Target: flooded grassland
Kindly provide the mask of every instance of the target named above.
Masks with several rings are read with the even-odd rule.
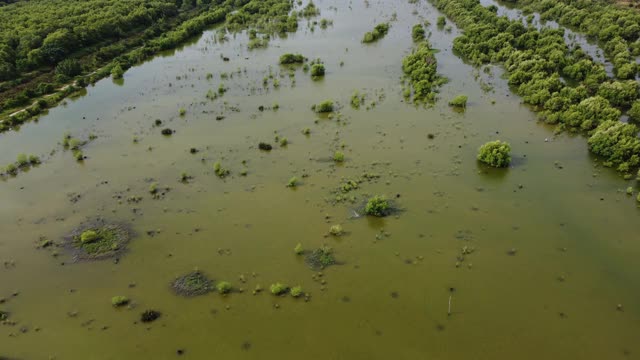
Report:
[[[0,135],[0,164],[12,162],[20,152],[38,155],[43,163],[0,181],[0,295],[5,319],[0,328],[0,355],[11,358],[104,359],[164,358],[285,359],[385,359],[389,358],[496,359],[519,358],[625,359],[639,357],[640,311],[638,217],[637,203],[622,190],[629,186],[614,171],[597,166],[582,136],[554,135],[510,90],[499,66],[483,74],[451,53],[457,28],[437,29],[438,12],[428,3],[382,1],[316,1],[322,17],[331,21],[324,27],[301,20],[298,32],[270,41],[268,47],[248,51],[249,33],[219,35],[223,28],[212,29],[183,47],[128,70],[122,82],[104,79],[34,123]],[[411,106],[402,97],[402,59],[412,50],[411,27],[426,20],[440,75],[448,78],[433,107]],[[88,224],[102,221],[132,236],[98,259],[75,256]],[[477,147],[496,138],[511,143],[513,161],[509,169],[490,169],[476,162]],[[288,52],[323,61],[327,74],[314,80],[302,65],[280,66],[279,57]],[[392,198],[397,211],[384,218],[365,216],[361,207],[373,194]],[[391,25],[385,37],[363,45],[363,35],[386,20]],[[308,256],[328,246],[334,263],[319,269]],[[272,295],[272,284],[303,288],[299,297]],[[453,111],[446,103],[460,93],[469,96],[466,112]],[[311,106],[331,99],[338,110],[331,115],[313,113]],[[78,141],[83,160],[65,142],[66,133]],[[354,90],[366,98],[358,110],[350,105]],[[111,304],[114,295],[128,298],[122,307]],[[258,149],[261,142],[272,145],[270,152]],[[334,161],[335,152],[344,153],[344,161]]]

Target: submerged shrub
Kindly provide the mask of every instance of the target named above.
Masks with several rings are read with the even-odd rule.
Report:
[[[314,250],[306,256],[305,260],[309,267],[315,270],[325,268],[336,263],[333,253],[332,248],[325,246]]]
[[[289,288],[289,287],[281,283],[275,283],[270,286],[270,290],[273,295],[279,296],[284,294],[288,292]]]
[[[414,42],[419,42],[425,39],[425,31],[422,25],[421,24],[417,24],[413,26],[412,31],[412,38]]]
[[[365,33],[365,34],[362,41],[364,43],[370,43],[382,38],[383,37],[388,33],[390,25],[387,23],[382,23],[375,26],[373,31]]]
[[[510,154],[511,149],[509,144],[499,140],[488,142],[479,148],[479,151],[477,157],[478,160],[489,165],[493,167],[507,167],[510,163],[511,159]]]
[[[221,163],[220,162],[216,162],[215,164],[214,162],[214,171],[216,175],[220,178],[223,178],[230,174],[230,171],[222,167]]]
[[[333,112],[334,110],[334,105],[333,101],[329,100],[327,100],[313,106],[314,111],[318,113],[324,113]]]
[[[313,78],[321,77],[325,75],[325,66],[322,64],[314,64],[311,66],[310,73]]]
[[[389,201],[383,196],[375,195],[366,202],[365,209],[365,214],[370,216],[383,217],[389,214],[391,207]]]
[[[288,181],[287,186],[288,187],[292,188],[297,187],[298,183],[298,181],[297,177],[294,176]]]
[[[303,247],[301,243],[299,243],[295,246],[294,251],[296,255],[300,255],[304,253],[304,251]]]
[[[343,153],[339,151],[337,151],[334,153],[333,160],[336,162],[340,163],[344,162],[345,158]]]
[[[329,233],[334,236],[340,236],[344,234],[343,229],[341,225],[337,224],[336,225],[332,225],[330,228]]]
[[[112,306],[117,307],[119,307],[127,305],[130,301],[127,297],[123,296],[113,296],[111,300]]]
[[[99,238],[98,234],[96,231],[92,230],[85,230],[80,236],[80,242],[84,244],[91,243],[98,240]]]
[[[232,289],[232,285],[228,282],[224,281],[220,281],[216,286],[218,293],[222,294],[226,294],[230,293]]]
[[[449,101],[449,105],[454,107],[465,108],[466,108],[467,100],[468,99],[467,96],[463,95],[459,95]]]
[[[291,296],[296,298],[301,296],[303,294],[303,290],[301,286],[294,286],[296,287],[292,287],[290,291]]]
[[[12,164],[8,164],[5,168],[5,172],[8,174],[13,175],[17,174],[17,169],[16,165]]]
[[[29,165],[29,163],[27,155],[23,153],[22,153],[17,156],[17,160],[16,162],[19,167],[24,167],[28,165]]]
[[[402,65],[403,71],[413,89],[413,102],[417,103],[424,102],[433,102],[435,99],[435,89],[447,80],[437,75],[437,62],[430,45],[428,41],[424,40],[418,46],[416,50],[404,58]],[[404,95],[408,98],[411,96],[411,91],[407,88]]]
[[[284,65],[287,64],[302,64],[305,60],[304,56],[300,54],[294,54],[288,53],[282,55],[279,60],[280,64]]]

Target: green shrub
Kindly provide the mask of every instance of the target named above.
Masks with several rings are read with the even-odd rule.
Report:
[[[73,77],[80,74],[82,70],[79,62],[75,59],[65,59],[58,64],[55,69],[56,74],[59,74],[70,77]]]
[[[16,162],[19,167],[24,167],[28,165],[29,165],[29,163],[27,155],[23,153],[22,153],[17,156],[17,160]]]
[[[29,155],[28,160],[31,165],[36,165],[41,163],[41,161],[39,157],[35,155]]]
[[[510,163],[511,159],[510,154],[511,149],[509,144],[499,140],[488,142],[479,148],[477,159],[482,162],[487,164],[493,167],[507,167]]]
[[[333,101],[329,100],[326,100],[317,105],[314,105],[313,108],[317,113],[326,113],[333,112],[334,110],[334,105]]]
[[[284,65],[287,64],[302,64],[305,60],[304,56],[300,54],[294,54],[288,53],[281,55],[281,56],[279,60],[280,64]]]
[[[296,287],[292,287],[290,291],[291,296],[296,298],[301,296],[303,294],[303,290],[301,286],[294,286]]]
[[[5,172],[8,174],[12,175],[16,175],[18,170],[15,164],[8,164],[5,168]]]
[[[289,288],[289,287],[280,283],[275,283],[270,286],[270,290],[273,295],[279,296],[284,294],[288,292]]]
[[[232,289],[232,285],[228,282],[224,281],[220,281],[216,286],[217,291],[221,294],[226,294],[230,293]]]
[[[382,217],[387,216],[391,208],[389,202],[384,196],[380,196],[376,195],[369,199],[365,207],[365,214],[373,216]]]
[[[373,31],[365,33],[365,34],[362,41],[364,43],[370,43],[382,38],[383,37],[388,33],[390,25],[387,23],[382,23],[375,26]]]
[[[343,153],[339,151],[337,151],[334,153],[333,160],[336,162],[340,163],[344,162],[345,158]]]
[[[412,38],[414,42],[419,42],[425,39],[425,31],[422,25],[421,24],[417,24],[413,26],[412,31]]]
[[[425,102],[429,103],[435,101],[435,89],[447,80],[437,74],[437,62],[430,45],[428,41],[424,40],[418,44],[417,49],[403,59],[402,66],[403,71],[413,89],[413,103]],[[405,89],[404,97],[408,98],[412,95],[410,89]]]
[[[440,27],[444,27],[446,24],[446,17],[444,16],[439,16],[437,19],[437,26]]]
[[[221,163],[220,162],[216,162],[215,164],[214,162],[214,171],[217,176],[221,178],[225,178],[226,176],[230,174],[230,171],[222,167]]]
[[[313,64],[311,67],[311,73],[310,71],[311,76],[315,78],[324,76],[325,74],[325,66],[322,64]]]
[[[111,75],[113,79],[120,79],[123,77],[124,73],[124,71],[121,66],[120,63],[116,63],[112,68],[111,71]]]
[[[82,232],[80,236],[80,240],[82,244],[86,244],[94,242],[100,239],[97,232],[93,230],[87,230],[83,232]]]
[[[298,243],[294,249],[294,251],[296,255],[300,255],[304,253],[304,251],[303,247],[301,243]]]
[[[459,95],[449,101],[449,105],[454,107],[465,108],[466,108],[467,100],[468,99],[467,96],[463,95]]]
[[[297,177],[293,176],[288,182],[286,186],[292,188],[297,187],[298,183],[298,181]]]
[[[130,301],[127,297],[123,296],[113,296],[111,300],[112,306],[117,307],[121,307],[127,305]]]
[[[630,121],[640,124],[640,100],[636,100],[632,105],[630,110],[629,110],[627,114],[628,114]]]
[[[186,109],[184,108],[180,108],[179,110],[179,114],[180,116],[184,116],[186,113]]]
[[[313,269],[322,269],[327,267],[336,263],[336,261],[333,255],[333,252],[331,248],[326,246],[314,250],[306,256],[305,260],[308,265]]]
[[[332,225],[330,228],[329,233],[334,236],[339,236],[343,235],[343,229],[341,225],[337,224],[336,225]]]
[[[595,154],[603,157],[609,162],[618,166],[618,171],[628,172],[630,168],[640,165],[640,141],[637,136],[638,132],[638,128],[632,124],[628,124],[615,120],[608,120],[599,125],[588,140],[589,150]]]

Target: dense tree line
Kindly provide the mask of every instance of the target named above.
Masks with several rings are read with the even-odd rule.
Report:
[[[0,79],[5,81],[0,84],[0,99],[4,99],[1,104],[3,111],[30,104],[33,98],[54,92],[56,88],[75,76],[79,86],[109,75],[119,76],[131,66],[148,58],[157,52],[173,48],[212,25],[226,21],[230,28],[237,29],[253,26],[266,33],[294,31],[298,28],[298,18],[291,0],[111,0],[75,0],[63,2],[59,0],[36,0],[9,5],[0,12],[0,19],[5,20],[0,26]],[[0,132],[22,122],[48,106],[55,104],[61,98],[55,95],[30,107],[24,112],[12,117],[0,125]],[[317,11],[312,3],[301,12]],[[85,78],[77,76],[95,71],[94,75]],[[13,91],[12,96],[3,96]],[[24,89],[16,92],[24,84]]]
[[[614,65],[616,76],[620,79],[634,79],[638,69],[634,57],[640,56],[640,13],[633,9],[619,7],[604,1],[547,0],[506,0],[510,2],[523,7],[524,13],[539,12],[542,20],[553,20],[584,33],[588,36],[601,42],[606,56]]]
[[[604,157],[606,165],[614,166],[629,176],[630,169],[640,165],[640,141],[637,136],[638,130],[636,125],[620,123],[621,110],[631,108],[639,95],[638,83],[634,80],[614,81],[608,78],[602,64],[596,63],[579,48],[570,49],[565,43],[563,29],[546,29],[538,30],[534,27],[527,27],[519,21],[498,16],[496,7],[483,7],[478,0],[432,0],[440,10],[446,14],[462,28],[465,33],[455,39],[453,48],[456,53],[475,64],[500,63],[507,69],[509,85],[529,104],[539,113],[541,119],[552,124],[558,124],[558,130],[583,131],[589,138],[589,147],[592,152]]]

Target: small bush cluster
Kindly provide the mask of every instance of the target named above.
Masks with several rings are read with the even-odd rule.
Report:
[[[374,42],[384,37],[388,32],[390,27],[389,23],[382,23],[375,26],[373,31],[365,33],[365,34],[362,41],[364,43],[369,43]]]
[[[509,144],[499,140],[488,142],[479,148],[477,158],[480,161],[493,167],[506,167],[510,164],[511,160],[510,153],[511,149]]]

